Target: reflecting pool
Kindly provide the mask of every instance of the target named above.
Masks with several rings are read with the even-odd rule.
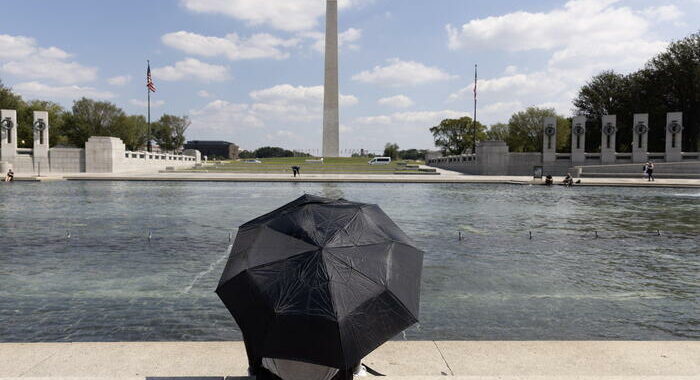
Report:
[[[583,188],[501,185],[429,184],[347,184],[128,182],[83,182],[15,183],[0,186],[0,342],[93,341],[236,340],[242,338],[231,317],[213,292],[228,254],[229,234],[236,235],[235,227],[306,193],[379,204],[426,252],[422,294],[421,323],[396,339],[512,340],[583,339],[699,339],[700,331],[700,191],[676,189]]]

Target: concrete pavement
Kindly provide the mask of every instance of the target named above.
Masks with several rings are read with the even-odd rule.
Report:
[[[667,342],[605,342],[583,341],[522,342],[428,341],[406,342],[395,341],[387,343],[368,356],[364,362],[376,370],[387,375],[386,379],[430,380],[448,377],[459,379],[506,379],[510,380],[593,379],[700,379],[700,342],[687,341]],[[111,379],[143,379],[149,377],[185,377],[208,376],[222,378],[226,376],[246,376],[247,361],[243,344],[239,342],[186,342],[152,343],[135,342],[131,343],[62,343],[0,344],[0,379],[59,379],[78,378]]]

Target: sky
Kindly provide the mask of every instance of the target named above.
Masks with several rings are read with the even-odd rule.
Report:
[[[325,0],[21,0],[0,0],[4,18],[0,26],[0,79],[25,98],[51,100],[69,108],[75,99],[86,97],[110,101],[132,114],[146,114],[145,61],[150,60],[157,91],[152,97],[152,119],[164,113],[190,116],[192,123],[187,133],[188,139],[228,140],[248,150],[268,145],[319,153],[321,147]],[[340,35],[341,151],[345,156],[360,149],[379,152],[387,142],[398,143],[401,148],[434,148],[429,128],[444,119],[473,114],[474,65],[479,64],[477,120],[487,124],[507,121],[511,114],[529,106],[552,107],[565,116],[572,115],[571,100],[590,77],[609,68],[625,74],[636,70],[672,42],[699,30],[700,0],[537,0],[339,0]]]

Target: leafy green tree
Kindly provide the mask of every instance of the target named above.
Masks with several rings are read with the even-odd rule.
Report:
[[[185,144],[185,134],[191,123],[188,116],[179,116],[164,114],[156,123],[152,123],[151,129],[153,138],[163,151],[172,151],[180,149]]]
[[[605,114],[615,114],[618,118],[618,151],[631,151],[633,113],[650,113],[649,151],[663,151],[665,146],[665,133],[666,113],[680,111],[684,113],[683,150],[688,151],[700,151],[700,33],[695,33],[681,40],[671,43],[666,50],[650,60],[643,69],[626,76],[607,71],[593,77],[579,92],[573,103],[581,113],[589,118],[589,134],[587,134],[587,149],[592,150],[600,146],[600,117]]]
[[[256,158],[254,152],[253,152],[246,150],[242,150],[239,154],[239,158],[242,159],[249,159]]]
[[[544,121],[544,117],[557,117],[557,146],[559,150],[567,145],[570,137],[570,121],[562,116],[556,114],[554,108],[546,108],[530,107],[525,110],[512,115],[508,124],[508,133],[505,140],[511,152],[542,152]]]
[[[34,120],[33,111],[47,111],[49,114],[49,124],[50,128],[49,135],[49,142],[50,146],[61,145],[71,145],[70,141],[65,135],[64,127],[65,121],[65,110],[58,104],[50,101],[32,100],[23,104],[17,109],[18,127],[17,131],[19,146],[24,147],[33,147],[33,126]],[[24,144],[20,143],[24,140]]]
[[[97,101],[85,98],[82,98],[74,102],[71,115],[67,117],[63,128],[68,139],[75,145],[79,147],[83,147],[90,136],[106,136],[123,137],[121,132],[126,116],[123,110],[111,103],[102,101]]]
[[[146,118],[142,115],[129,115],[122,118],[118,121],[119,129],[118,134],[123,141],[127,149],[133,151],[144,150],[148,139],[148,127]]]
[[[253,154],[255,158],[266,158],[287,157],[294,157],[294,152],[278,147],[262,147],[255,150]]]
[[[402,150],[398,152],[399,156],[400,159],[407,160],[424,160],[425,158],[426,150],[410,149],[406,150]]]
[[[509,133],[509,125],[504,123],[498,123],[491,125],[487,133],[487,139],[492,140],[507,141]]]
[[[398,144],[394,143],[386,143],[383,155],[385,157],[389,157],[393,160],[397,160],[399,157],[399,148]]]
[[[433,134],[435,145],[441,149],[443,154],[448,155],[456,155],[465,153],[473,149],[474,123],[470,117],[466,116],[459,119],[445,119],[438,125],[430,128],[430,132]],[[476,126],[476,140],[479,141],[486,139],[486,127],[477,121]]]

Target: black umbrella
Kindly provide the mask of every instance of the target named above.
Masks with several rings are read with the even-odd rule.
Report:
[[[263,357],[300,361],[342,369],[353,368],[365,356],[385,342],[418,321],[419,301],[423,253],[378,206],[306,195],[278,209],[241,226],[216,292],[235,319],[242,332],[251,366],[257,369]]]

